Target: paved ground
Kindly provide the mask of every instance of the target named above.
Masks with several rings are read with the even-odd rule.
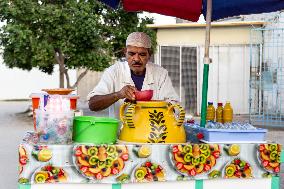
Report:
[[[0,189],[16,189],[17,187],[18,160],[18,155],[17,148],[25,132],[25,131],[33,129],[31,118],[23,115],[24,114],[15,114],[21,112],[27,109],[29,103],[25,102],[0,102],[0,130],[1,128],[0,137],[1,142],[0,153],[0,165],[1,169],[0,178]]]
[[[33,130],[32,119],[25,114],[21,114],[21,112],[24,112],[27,108],[30,102],[25,101],[21,102],[6,102],[0,101],[0,138],[1,142],[0,153],[0,189],[17,189],[17,177],[18,157],[17,148],[24,134],[28,130]],[[280,143],[284,146],[284,130],[281,130],[269,130],[267,137],[267,140],[274,141]],[[282,171],[281,177],[284,178],[284,167],[282,166]],[[284,189],[284,179],[282,179],[282,189]]]

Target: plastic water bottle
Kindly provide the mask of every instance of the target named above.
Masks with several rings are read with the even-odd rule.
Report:
[[[227,101],[224,107],[223,112],[223,122],[225,123],[232,122],[233,118],[233,110],[231,106],[230,102]]]
[[[215,123],[211,121],[208,121],[205,126],[205,128],[210,129],[215,129]]]
[[[206,120],[209,121],[214,121],[215,119],[215,109],[213,105],[213,102],[208,102],[207,111]]]

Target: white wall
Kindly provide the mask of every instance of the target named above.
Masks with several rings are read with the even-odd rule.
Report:
[[[173,27],[172,28],[168,27],[169,28],[163,28],[160,26],[157,31],[157,43],[160,45],[204,45],[205,39],[205,25],[200,26],[198,27],[194,24],[187,27],[184,25],[168,25]],[[241,23],[238,23],[234,26],[227,24],[227,25],[223,23],[219,26],[212,27],[210,34],[210,45],[237,44],[250,44],[250,34],[252,27],[260,28],[262,24],[257,24],[252,26],[248,25],[241,25]],[[260,43],[262,38],[261,32],[255,32],[255,43]],[[152,26],[155,28],[155,25]],[[214,23],[217,24],[219,23]]]
[[[212,59],[212,63],[209,67],[208,88],[208,102],[213,102],[216,109],[218,102],[222,102],[224,106],[226,101],[230,101],[233,108],[235,114],[249,114],[249,89],[250,67],[249,57],[250,55],[250,49],[249,45],[225,45],[223,46],[216,46],[210,48],[210,56]],[[200,48],[199,54],[198,67],[198,90],[197,94],[198,112],[200,112],[201,96],[202,85],[203,69],[203,62],[204,48]]]
[[[0,100],[15,99],[28,99],[30,94],[33,92],[41,92],[41,89],[46,88],[59,88],[59,76],[58,67],[56,67],[55,72],[51,75],[46,74],[42,72],[37,69],[34,69],[30,71],[24,71],[16,68],[12,69],[7,68],[3,63],[2,57],[0,55]],[[72,84],[75,80],[76,76],[76,71],[71,69],[70,73],[70,79]]]

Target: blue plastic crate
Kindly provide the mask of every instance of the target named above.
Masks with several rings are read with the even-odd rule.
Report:
[[[192,132],[187,132],[188,137],[186,138],[193,138],[189,136],[193,134],[191,133],[197,133],[201,132],[204,136],[203,140],[205,141],[212,142],[262,142],[266,140],[266,136],[267,130],[265,129],[258,128],[254,130],[242,130],[222,129],[210,129],[199,127],[195,128],[191,128],[190,131]]]
[[[266,134],[267,130],[266,129],[246,130],[235,130],[217,129],[213,129],[199,128],[199,131],[203,133],[204,137],[204,140],[209,142],[213,142],[232,141],[242,141],[255,142],[259,141],[260,142],[265,141]]]

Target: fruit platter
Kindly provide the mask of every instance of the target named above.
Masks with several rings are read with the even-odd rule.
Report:
[[[184,144],[180,144],[178,145],[172,145],[170,148],[170,158],[173,165],[176,170],[183,175],[188,176],[194,176],[196,175],[205,173],[209,171],[216,165],[216,161],[220,156],[221,152],[220,150],[220,146],[217,144],[211,144],[213,145],[205,144],[188,144],[182,145]]]
[[[139,165],[134,169],[133,174],[134,182],[146,182],[161,181],[165,181],[165,169],[163,169],[163,167],[156,163],[150,161],[146,161],[146,162],[140,165]]]
[[[35,172],[32,177],[32,180],[36,183],[58,183],[58,182],[62,183],[67,182],[67,178],[68,178],[67,174],[62,168],[53,166],[54,165],[49,164],[42,167],[35,171]]]
[[[257,149],[258,159],[259,162],[264,169],[270,173],[279,173],[280,171],[280,159],[281,149],[281,145],[277,144],[260,144]]]
[[[253,178],[253,171],[251,165],[247,162],[239,158],[235,158],[227,164],[224,168],[224,178]]]
[[[73,153],[73,159],[75,166],[79,173],[86,177],[90,179],[100,180],[106,177],[112,176],[116,175],[122,171],[125,165],[125,161],[129,160],[129,155],[127,147],[124,145],[103,145],[99,146],[89,145],[78,145],[74,147]]]
[[[24,167],[27,163],[29,161],[28,157],[27,152],[23,145],[20,145],[19,148],[19,173],[20,175],[23,171]]]

